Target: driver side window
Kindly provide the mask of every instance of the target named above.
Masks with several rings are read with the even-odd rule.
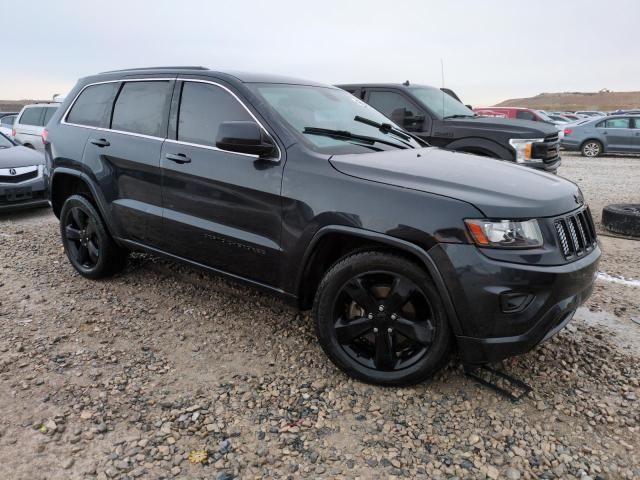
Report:
[[[377,91],[369,91],[367,103],[397,124],[409,131],[422,131],[423,128],[424,116],[411,102],[402,95],[398,93],[390,91]]]

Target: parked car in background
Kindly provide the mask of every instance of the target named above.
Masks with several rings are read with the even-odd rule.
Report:
[[[61,240],[71,265],[83,276],[94,280],[123,270],[129,250],[148,251],[242,281],[285,298],[305,310],[312,309],[317,339],[327,355],[340,369],[359,380],[384,385],[406,385],[424,381],[445,365],[454,344],[463,363],[475,366],[527,351],[562,330],[593,290],[600,254],[592,219],[578,186],[565,179],[483,157],[427,147],[370,106],[341,89],[308,81],[257,74],[216,72],[200,67],[170,67],[105,73],[81,79],[47,127],[46,152],[52,209],[60,221]]]
[[[609,115],[640,115],[640,110],[634,109],[632,110],[617,110],[612,112],[611,111]]]
[[[44,160],[43,154],[19,145],[12,139],[0,132],[0,212],[49,205],[45,193],[45,183],[43,178]]]
[[[46,104],[34,104],[23,107],[16,120],[13,126],[12,133],[12,137],[26,147],[35,149],[44,153],[44,145],[42,139],[42,134],[45,126],[52,117],[59,107],[59,103],[48,103]]]
[[[515,119],[549,123],[553,123],[544,111],[526,108],[516,107],[487,107],[483,108],[474,108],[474,112],[482,116]]]
[[[604,112],[600,111],[577,111],[574,113],[581,115],[585,115],[589,117],[605,116],[608,115]]]
[[[640,153],[640,115],[634,116],[599,117],[568,126],[564,129],[564,137],[562,141],[562,147],[567,150],[579,151],[586,157],[596,157],[604,153]]]
[[[0,115],[0,132],[6,135],[11,136],[14,123],[17,116],[17,112],[12,114],[4,114]]]
[[[456,95],[431,86],[405,83],[401,84],[359,84],[337,85],[352,94],[357,98],[373,107],[392,121],[431,145],[451,150],[476,154],[518,163],[525,166],[546,171],[555,172],[561,163],[559,152],[559,140],[557,129],[541,124],[530,122],[512,122],[497,118],[488,118],[480,116],[459,101]]]

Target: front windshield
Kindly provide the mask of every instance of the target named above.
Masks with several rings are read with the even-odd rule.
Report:
[[[6,137],[5,138],[4,134],[0,133],[0,148],[9,148],[14,146],[12,142]]]
[[[553,121],[544,111],[538,110],[537,109],[537,114],[541,117],[543,121],[547,122],[552,123]]]
[[[327,153],[357,153],[374,150],[354,139],[347,140],[328,136],[305,133],[305,129],[312,128],[347,131],[354,135],[373,137],[385,143],[375,143],[375,150],[395,148],[387,143],[392,143],[405,148],[407,143],[416,148],[422,147],[413,139],[398,138],[394,133],[384,134],[377,128],[355,120],[356,115],[380,123],[392,124],[394,128],[401,129],[386,117],[351,94],[341,89],[327,87],[283,84],[251,84],[250,88],[262,98],[279,114],[286,123],[310,142],[313,147]]]
[[[441,90],[433,87],[412,87],[410,90],[421,102],[429,108],[434,115],[441,119],[445,118],[460,117],[473,117],[478,116],[466,106]]]

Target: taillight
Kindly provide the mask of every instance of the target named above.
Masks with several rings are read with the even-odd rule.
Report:
[[[14,127],[12,130],[12,137],[15,137],[16,135],[16,130]]]
[[[567,136],[571,134],[572,133],[572,129],[567,127],[567,128],[564,129],[564,135]]]
[[[48,130],[46,129],[45,128],[42,132],[42,140],[44,144],[48,143]]]

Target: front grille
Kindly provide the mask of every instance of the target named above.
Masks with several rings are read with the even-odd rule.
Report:
[[[13,184],[18,183],[32,179],[38,177],[38,169],[33,170],[33,171],[21,174],[15,175],[0,175],[0,183],[8,183]]]
[[[554,225],[564,257],[568,260],[574,259],[582,256],[592,251],[597,244],[596,232],[589,208],[586,208],[578,212],[555,220]]]
[[[534,158],[539,158],[548,163],[553,162],[557,160],[559,155],[559,149],[560,143],[558,134],[553,134],[544,138],[544,142],[536,145],[540,146],[534,150]]]

